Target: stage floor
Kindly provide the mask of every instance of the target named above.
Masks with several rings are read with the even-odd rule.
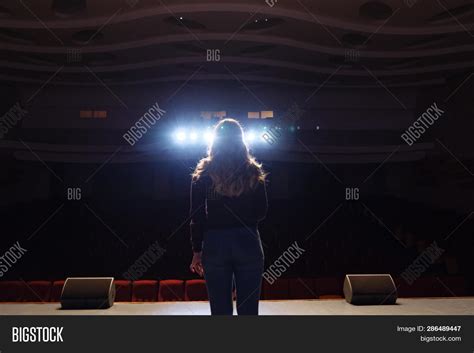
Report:
[[[462,298],[403,298],[398,300],[396,305],[372,306],[357,306],[351,305],[340,299],[328,300],[304,300],[260,301],[260,315],[267,315],[474,315],[474,297],[464,297]],[[106,310],[60,310],[60,303],[6,303],[0,304],[0,315],[206,315],[210,314],[208,302],[158,302],[154,303],[115,303],[113,307]]]

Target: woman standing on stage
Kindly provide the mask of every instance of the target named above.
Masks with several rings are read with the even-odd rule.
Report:
[[[190,267],[191,271],[205,277],[210,303],[212,315],[233,315],[232,289],[234,278],[237,294],[237,314],[242,315],[257,315],[264,261],[264,256],[257,223],[265,218],[268,206],[265,184],[265,174],[261,166],[250,154],[241,125],[234,119],[224,119],[214,128],[214,135],[207,156],[198,163],[192,176],[191,193],[191,240],[194,255]]]

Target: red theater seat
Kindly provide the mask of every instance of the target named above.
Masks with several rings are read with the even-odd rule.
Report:
[[[22,300],[30,302],[48,302],[50,299],[52,288],[52,283],[49,281],[30,281],[24,286]]]
[[[184,295],[184,281],[180,280],[160,280],[160,285],[158,297],[158,301],[183,301],[185,296]]]
[[[132,285],[131,281],[127,280],[114,280],[116,291],[115,301],[120,302],[128,302],[132,301]]]
[[[158,281],[154,280],[142,280],[138,281],[134,281],[133,283],[132,302],[151,302],[156,301],[157,295],[158,285]]]
[[[336,298],[342,298],[343,294],[343,279],[339,277],[321,277],[315,279],[315,292],[317,296],[321,299]]]
[[[314,279],[304,278],[297,278],[293,279],[289,279],[289,299],[317,299],[318,297],[315,292],[315,286],[314,288],[315,283]]]
[[[24,287],[24,283],[20,281],[0,281],[0,302],[17,302],[22,300],[22,298]]]
[[[185,283],[185,300],[190,301],[203,301],[208,300],[208,295],[205,280],[199,279],[195,279],[191,280],[187,280]]]
[[[263,280],[263,299],[272,300],[285,299],[289,299],[289,279],[278,279],[271,284],[265,280]]]
[[[63,286],[64,286],[65,280],[59,280],[53,282],[52,287],[50,299],[51,302],[59,302],[60,300],[61,295]]]
[[[340,299],[344,298],[343,295],[333,294],[335,295],[322,295],[318,298],[321,299]]]

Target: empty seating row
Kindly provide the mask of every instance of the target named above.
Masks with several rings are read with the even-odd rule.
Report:
[[[154,280],[141,280],[137,281],[119,280],[115,280],[116,292],[116,301],[123,302],[173,301],[194,300],[207,300],[207,293],[204,280],[164,280],[160,281]],[[65,280],[51,281],[0,281],[0,302],[59,302]]]
[[[116,292],[116,301],[121,302],[187,301],[199,301],[208,299],[205,281],[201,279],[193,279],[191,280],[140,280],[136,281],[120,280],[115,280]],[[343,278],[327,277],[325,278],[304,278],[278,279],[271,283],[263,280],[261,299],[274,300],[301,299],[320,299],[343,298],[342,290]],[[64,280],[57,281],[0,281],[0,302],[59,302]],[[394,279],[400,296],[404,297],[467,296],[465,281],[461,276],[448,276],[438,277],[429,276],[422,277],[410,285],[400,278]]]

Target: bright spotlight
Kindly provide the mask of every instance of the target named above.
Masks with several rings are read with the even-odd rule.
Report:
[[[185,141],[186,137],[186,135],[185,131],[181,130],[179,130],[175,132],[174,136],[176,141],[181,143]]]
[[[190,134],[190,138],[191,142],[196,142],[198,138],[198,136],[197,132],[193,131]]]
[[[204,136],[205,142],[209,144],[212,143],[213,139],[214,139],[214,135],[212,131],[206,131],[204,134]]]
[[[247,143],[251,143],[255,141],[256,140],[256,136],[255,132],[251,131],[250,131],[246,133],[245,134],[245,139]]]

